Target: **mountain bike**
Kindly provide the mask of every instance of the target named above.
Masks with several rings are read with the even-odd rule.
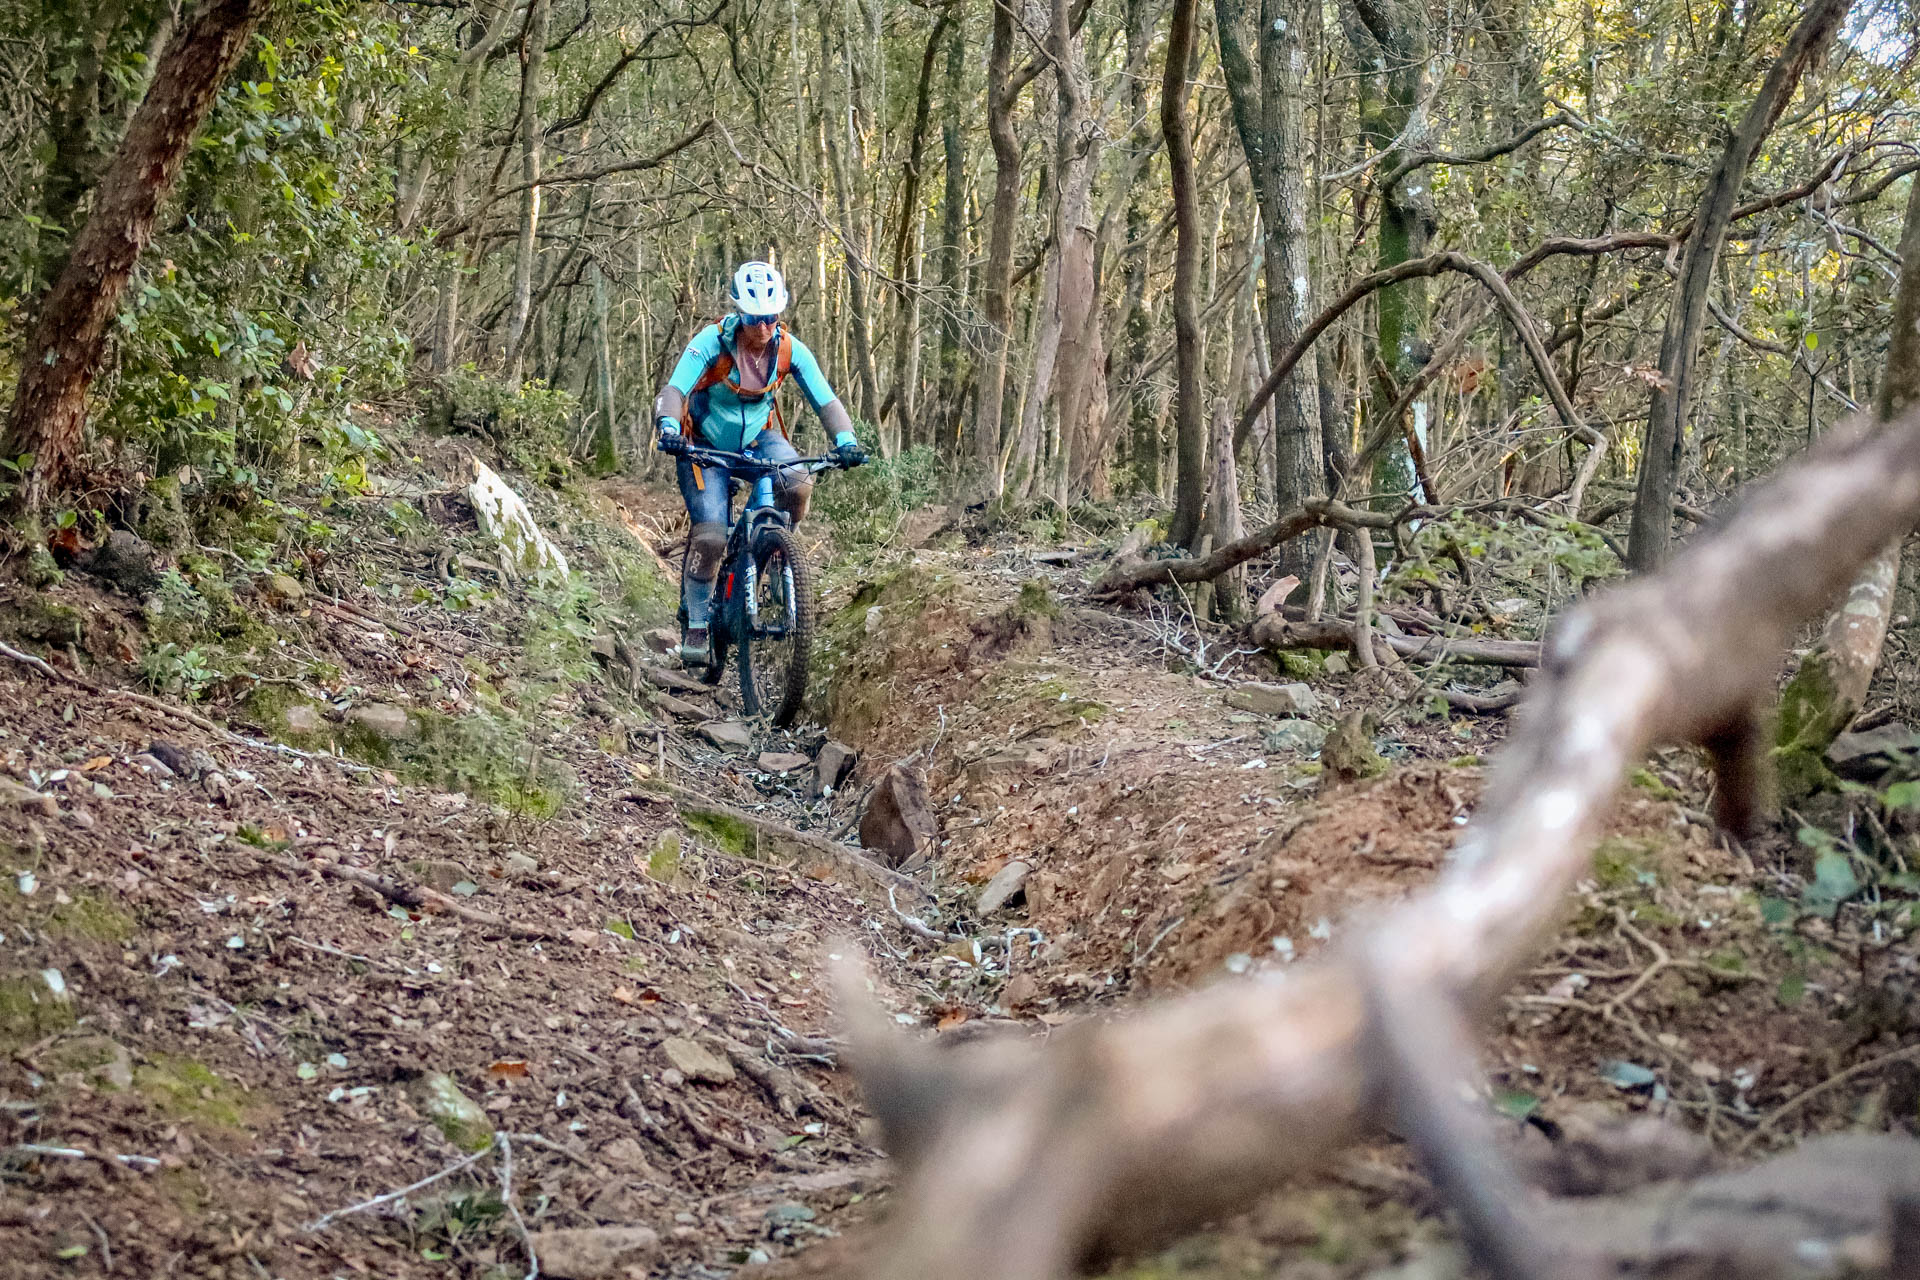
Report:
[[[833,454],[774,463],[747,454],[695,446],[683,454],[696,464],[724,469],[728,475],[729,509],[738,490],[751,484],[751,492],[731,530],[718,577],[709,629],[711,660],[699,677],[710,686],[722,680],[729,649],[738,647],[739,686],[745,715],[768,715],[775,727],[787,727],[798,714],[805,699],[815,611],[812,571],[794,533],[790,518],[774,506],[774,476],[783,469],[798,468],[813,474],[846,467]],[[683,606],[679,622],[687,624]]]

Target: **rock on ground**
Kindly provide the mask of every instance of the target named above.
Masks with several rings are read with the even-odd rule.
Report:
[[[740,721],[723,721],[702,726],[700,732],[712,744],[723,749],[744,751],[752,745],[753,736],[750,727]]]
[[[1258,714],[1282,717],[1314,718],[1327,709],[1327,699],[1304,683],[1295,682],[1282,684],[1251,683],[1238,686],[1228,692],[1226,702],[1230,707]]]
[[[352,708],[346,714],[346,720],[387,741],[413,741],[419,737],[419,728],[402,708],[384,704],[372,704]]]
[[[638,1274],[640,1266],[658,1250],[659,1238],[655,1231],[642,1225],[549,1230],[535,1233],[531,1238],[542,1273],[558,1280],[599,1280],[610,1277],[625,1277],[631,1268]]]
[[[992,914],[1008,904],[1017,896],[1023,893],[1026,881],[1033,867],[1025,860],[1012,860],[992,877],[983,890],[978,901],[978,913],[984,917]]]
[[[837,741],[830,740],[821,747],[814,760],[815,769],[811,795],[817,798],[831,789],[838,789],[856,764],[857,756],[853,749]]]
[[[925,782],[919,773],[894,763],[883,774],[860,820],[859,832],[862,845],[882,855],[890,865],[897,867],[936,846],[939,838],[938,822],[929,805]]]
[[[670,1037],[663,1042],[662,1049],[673,1066],[687,1078],[715,1084],[730,1084],[736,1077],[735,1069],[729,1061],[696,1042],[684,1037]]]
[[[483,462],[473,461],[474,476],[467,492],[483,532],[503,545],[516,568],[522,572],[537,575],[552,575],[564,580],[568,576],[569,566],[565,555],[541,530],[521,497]]]

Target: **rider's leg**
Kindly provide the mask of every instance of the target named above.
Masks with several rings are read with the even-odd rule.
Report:
[[[727,506],[727,471],[697,464],[681,457],[677,467],[679,483],[692,523],[682,568],[682,604],[687,616],[687,634],[683,637],[682,656],[690,661],[703,661],[710,651],[707,634],[717,575],[725,551]]]
[[[806,517],[813,488],[813,477],[802,468],[788,468],[774,475],[775,504],[796,524]],[[789,440],[777,430],[769,428],[762,431],[750,448],[755,456],[774,462],[784,462],[799,458],[799,454]]]

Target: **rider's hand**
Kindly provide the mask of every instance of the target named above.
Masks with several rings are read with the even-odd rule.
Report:
[[[860,446],[856,440],[849,438],[836,444],[832,452],[842,467],[849,468],[860,466],[868,461],[868,455]]]
[[[691,447],[691,443],[683,433],[678,423],[670,419],[663,419],[658,422],[659,437],[658,448],[663,452],[673,455],[683,454]]]

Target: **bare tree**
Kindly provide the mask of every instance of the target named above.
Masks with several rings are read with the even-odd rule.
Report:
[[[1806,69],[1818,58],[1848,10],[1851,0],[1813,0],[1770,70],[1740,125],[1731,135],[1703,195],[1682,262],[1674,302],[1667,316],[1659,356],[1659,375],[1651,395],[1629,541],[1630,565],[1640,571],[1659,567],[1667,558],[1682,445],[1693,393],[1698,349],[1715,268],[1745,175],[1762,142],[1785,109]]]
[[[1829,780],[1824,760],[1826,750],[1860,711],[1879,661],[1893,607],[1902,545],[1897,538],[1869,561],[1825,626],[1821,643],[1807,654],[1781,694],[1776,758],[1780,769],[1782,798],[1791,802]],[[1892,319],[1887,368],[1880,385],[1875,413],[1885,422],[1920,402],[1920,181],[1910,191],[1903,233],[1898,249],[1902,266]]]
[[[66,266],[48,294],[28,342],[7,430],[7,456],[32,455],[33,464],[14,502],[36,512],[66,480],[78,455],[85,421],[87,392],[102,362],[110,324],[138,258],[150,240],[158,207],[177,179],[191,141],[205,121],[219,88],[245,51],[250,34],[273,7],[273,0],[207,0],[168,45],[152,82],[96,192],[93,212],[73,245]]]
[[[1265,243],[1264,283],[1266,335],[1270,358],[1277,358],[1296,342],[1312,312],[1300,92],[1305,79],[1300,6],[1285,0],[1215,0],[1217,34],[1235,124],[1253,181]],[[1296,507],[1320,492],[1324,478],[1315,366],[1305,363],[1287,376],[1273,395],[1275,499],[1281,509]],[[1279,571],[1307,577],[1311,553],[1304,545],[1289,544],[1281,551]],[[1247,49],[1247,28],[1253,24],[1255,58]]]
[[[539,124],[539,103],[552,0],[533,0],[521,51],[522,75],[517,129],[520,149],[522,201],[514,271],[507,343],[507,365],[517,370],[532,313],[535,242],[541,214],[540,166],[542,133]]]
[[[1396,1012],[1413,1009],[1455,1045],[1468,1042],[1458,1019],[1484,1014],[1557,922],[1629,766],[1656,742],[1706,745],[1717,769],[1716,816],[1729,831],[1751,830],[1764,790],[1766,740],[1754,711],[1795,628],[1826,604],[1889,538],[1920,520],[1920,408],[1869,438],[1844,430],[1750,498],[1737,516],[1687,548],[1669,569],[1581,606],[1557,627],[1529,704],[1445,873],[1431,889],[1391,910],[1326,960],[1279,981],[1225,983],[1147,1007],[1128,1019],[1090,1021],[1038,1044],[1013,1041],[943,1052],[903,1039],[843,983],[856,1023],[856,1068],[906,1177],[868,1275],[1046,1280],[1098,1259],[1137,1251],[1246,1206],[1257,1195],[1388,1122],[1392,1106],[1430,1120],[1436,1089],[1452,1089],[1457,1055],[1432,1056],[1435,1037],[1393,1039]],[[1448,1157],[1446,1132],[1421,1123],[1411,1135],[1427,1154]],[[1481,1194],[1472,1177],[1442,1175],[1441,1186]]]
[[[1199,326],[1195,293],[1199,262],[1200,232],[1191,137],[1187,114],[1188,66],[1192,56],[1197,0],[1175,0],[1170,23],[1160,105],[1162,131],[1169,159],[1176,231],[1175,267],[1172,297],[1176,352],[1176,506],[1168,534],[1169,541],[1191,548],[1200,537],[1206,486],[1205,418],[1200,381]]]
[[[988,129],[995,160],[995,182],[989,222],[988,249],[981,288],[986,336],[975,404],[974,449],[980,492],[988,500],[1000,498],[1004,484],[1001,461],[1001,423],[1005,394],[1011,323],[1012,255],[1020,185],[1021,151],[1012,120],[1013,95],[1018,91],[1011,83],[1014,19],[1010,4],[996,3],[993,7],[990,50],[986,76]]]

